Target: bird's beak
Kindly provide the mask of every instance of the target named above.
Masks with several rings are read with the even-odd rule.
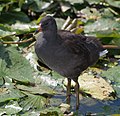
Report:
[[[41,23],[39,25],[38,31],[41,32],[42,32]]]
[[[36,34],[40,32],[42,32],[41,24],[39,24],[38,28],[35,32],[34,34]]]

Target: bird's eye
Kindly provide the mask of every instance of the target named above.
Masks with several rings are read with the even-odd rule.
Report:
[[[50,22],[47,22],[43,23],[43,26],[47,26],[49,23]]]

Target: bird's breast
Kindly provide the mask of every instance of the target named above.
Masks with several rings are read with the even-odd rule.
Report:
[[[71,63],[75,61],[72,61],[72,59],[73,55],[68,53],[67,49],[58,44],[59,45],[54,46],[54,44],[52,45],[51,46],[49,42],[45,42],[45,40],[41,45],[36,42],[35,49],[37,55],[39,59],[43,59],[42,60],[47,66],[56,71],[60,73],[61,74],[66,72],[64,72],[68,67],[69,69],[69,65],[70,63],[73,64]]]

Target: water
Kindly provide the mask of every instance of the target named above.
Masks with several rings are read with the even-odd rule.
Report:
[[[92,115],[99,116],[111,116],[113,114],[120,114],[120,99],[117,99],[112,101],[108,100],[110,101],[103,101],[88,97],[82,97],[82,99],[80,101],[80,106],[79,110],[76,115],[77,116],[91,115],[94,116]],[[57,92],[61,94],[56,94],[53,99],[56,99],[57,102],[55,102],[52,104],[50,105],[57,106],[61,104],[61,103],[65,103],[66,101],[66,92],[59,92],[61,91]],[[76,112],[75,108],[76,98],[72,93],[71,98],[71,111]]]

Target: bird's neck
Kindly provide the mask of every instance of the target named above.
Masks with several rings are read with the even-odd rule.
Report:
[[[55,42],[57,38],[57,31],[49,30],[51,31],[44,31],[43,33],[43,37],[49,42]]]

